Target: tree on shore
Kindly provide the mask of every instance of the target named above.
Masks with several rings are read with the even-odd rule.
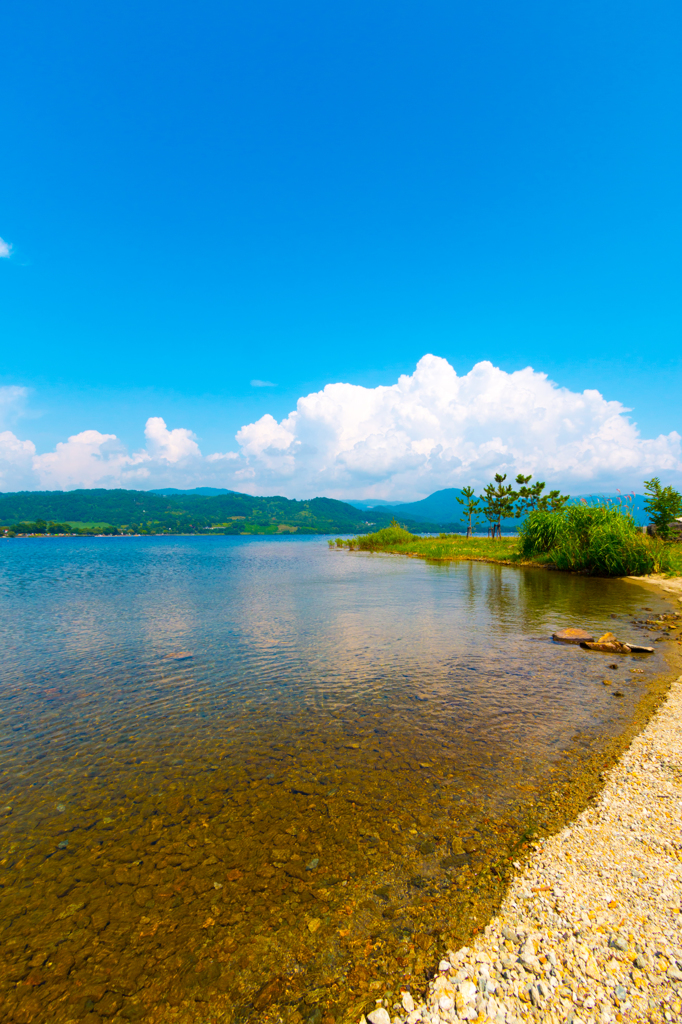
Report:
[[[478,514],[482,498],[475,497],[474,487],[467,486],[461,489],[463,497],[455,499],[458,503],[464,506],[464,512],[467,518],[467,532],[466,536],[468,540],[472,535],[472,518]]]
[[[536,509],[553,512],[560,511],[571,498],[567,495],[561,495],[559,490],[552,490],[547,495],[542,494],[546,483],[537,481],[529,487],[532,475],[525,476],[519,473],[516,478],[515,482],[519,489],[515,516],[519,518]]]
[[[515,517],[515,503],[519,495],[510,484],[505,486],[506,474],[496,473],[494,482],[487,485],[483,493],[483,514],[490,523],[489,536],[492,532],[492,539],[501,539],[501,520]]]
[[[670,523],[682,514],[682,495],[671,486],[662,487],[659,477],[654,477],[650,480],[645,481],[645,494],[644,509],[648,514],[657,534],[667,540],[671,534]]]

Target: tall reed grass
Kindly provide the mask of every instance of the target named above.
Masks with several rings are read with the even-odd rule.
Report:
[[[411,543],[422,539],[396,524],[372,533],[355,538],[355,545],[359,550],[374,551],[389,549],[402,544]]]
[[[630,514],[620,506],[596,504],[592,505],[581,504],[568,507],[558,512],[536,510],[530,513],[520,529],[520,552],[523,557],[538,558],[551,563],[558,569],[580,571],[603,576],[645,575],[654,572],[677,574],[682,573],[682,551],[679,546],[648,538],[641,531]]]

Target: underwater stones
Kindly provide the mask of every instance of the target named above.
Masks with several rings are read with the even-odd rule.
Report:
[[[587,631],[583,629],[575,627],[567,627],[556,631],[552,636],[552,640],[558,643],[571,644],[580,644],[584,642],[590,642],[594,641],[594,636]]]
[[[445,870],[454,870],[462,868],[468,864],[468,859],[466,853],[458,853],[447,856],[441,860],[440,865]]]
[[[259,990],[253,1000],[253,1005],[255,1009],[259,1011],[264,1010],[273,1003],[278,1002],[284,994],[285,990],[285,985],[283,977],[276,977],[263,985]]]
[[[108,991],[98,1003],[96,1003],[94,1009],[101,1016],[112,1017],[122,1005],[123,999],[120,994]]]
[[[143,907],[153,898],[153,892],[151,888],[146,885],[135,890],[133,897],[138,906]]]
[[[434,840],[428,840],[421,843],[417,848],[419,852],[423,855],[430,855],[435,853],[436,848],[436,844]]]
[[[114,880],[120,885],[128,885],[136,887],[139,883],[140,873],[139,867],[132,865],[119,865],[114,872]]]
[[[59,979],[66,978],[69,974],[75,963],[75,959],[71,952],[65,949],[60,949],[47,963],[47,967],[51,969],[54,977]]]
[[[109,924],[110,917],[108,909],[100,907],[91,911],[91,924],[96,933],[101,931]]]

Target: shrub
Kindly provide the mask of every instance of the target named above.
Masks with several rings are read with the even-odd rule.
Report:
[[[388,546],[393,546],[414,541],[419,539],[394,521],[391,525],[374,533],[365,535],[356,539],[356,543],[359,550],[373,551]]]
[[[656,533],[665,539],[669,539],[671,535],[671,522],[682,514],[682,495],[671,486],[662,487],[659,478],[654,477],[650,480],[644,482],[646,495],[644,506],[650,517],[651,523],[655,527]]]
[[[578,571],[607,576],[642,575],[654,571],[657,559],[651,545],[637,527],[631,515],[618,506],[577,504],[558,512],[532,511],[521,528],[521,552],[524,556],[543,555],[559,569]]]

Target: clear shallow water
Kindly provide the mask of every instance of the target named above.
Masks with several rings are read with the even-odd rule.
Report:
[[[668,609],[663,601],[628,583],[467,562],[442,566],[388,556],[331,551],[321,538],[100,538],[11,541],[0,546],[2,833],[0,860],[1,995],[7,1020],[84,1020],[346,1020],[428,964],[441,937],[464,937],[500,893],[520,831],[553,821],[575,802],[577,781],[598,766],[608,740],[626,727],[651,678],[665,669],[662,657],[611,658],[550,642],[554,629],[573,624],[639,638],[633,619]]]

